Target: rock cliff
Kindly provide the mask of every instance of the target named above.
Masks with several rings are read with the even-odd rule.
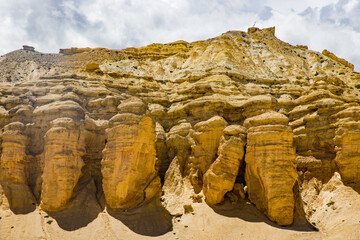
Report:
[[[123,222],[143,209],[150,209],[151,214],[161,213],[165,220],[169,214],[176,217],[194,211],[191,205],[203,202],[216,209],[229,201],[234,204],[248,200],[272,221],[280,225],[290,226],[299,214],[313,225],[311,221],[320,217],[315,214],[319,196],[324,193],[321,186],[344,184],[357,191],[360,186],[360,99],[358,87],[360,74],[354,71],[353,65],[326,50],[321,53],[310,50],[305,46],[292,46],[276,38],[274,28],[264,29],[250,28],[248,32],[231,31],[211,39],[189,43],[184,41],[118,50],[80,48],[62,49],[59,54],[44,54],[34,51],[18,50],[0,57],[0,108],[1,148],[0,177],[1,188],[11,210],[16,213],[28,213],[38,208],[53,214],[64,212],[78,204],[86,208],[86,199],[94,199],[99,209],[105,208]],[[150,221],[144,228],[150,231],[160,226]],[[171,224],[163,224],[165,232],[171,230]]]

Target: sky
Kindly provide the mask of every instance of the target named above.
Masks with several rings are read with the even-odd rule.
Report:
[[[139,47],[154,43],[165,43],[180,40],[190,41],[202,40],[217,36],[229,30],[236,30],[247,31],[248,27],[255,26],[261,28],[276,26],[275,36],[280,39],[293,45],[299,44],[308,45],[311,50],[321,51],[327,49],[354,64],[356,70],[360,72],[360,0],[304,0],[300,1],[290,0],[186,0],[0,0],[0,55],[19,49],[25,44],[33,46],[40,52],[57,53],[59,48],[80,47],[103,47],[113,49],[122,49],[128,47]]]

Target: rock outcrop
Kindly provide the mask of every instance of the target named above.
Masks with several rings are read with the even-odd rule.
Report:
[[[341,176],[342,181],[346,184],[360,184],[360,121],[360,107],[351,107],[336,114],[336,116],[339,120],[336,124],[336,129],[334,141],[335,145],[336,154],[335,163]]]
[[[246,129],[238,125],[230,125],[223,130],[224,134],[221,138],[219,147],[218,152],[218,156],[216,160],[212,163],[210,167],[205,174],[203,180],[203,191],[206,198],[206,202],[211,205],[221,203],[224,199],[225,194],[233,189],[238,172],[243,160],[244,152],[244,148],[246,141]]]
[[[187,164],[189,177],[190,176],[191,183],[192,183],[196,192],[200,192],[202,188],[203,180],[202,182],[203,176],[210,166],[212,162],[216,159],[216,155],[219,144],[220,139],[223,133],[224,128],[227,126],[227,123],[222,117],[216,116],[206,121],[197,123],[194,127],[194,131],[193,136],[194,142],[191,147],[192,151]]]
[[[243,125],[248,128],[246,152],[245,158],[246,164],[246,170],[245,175],[248,188],[249,199],[256,205],[259,210],[264,211],[271,220],[276,222],[281,225],[289,225],[293,222],[294,204],[294,200],[293,187],[297,178],[295,159],[295,149],[293,145],[293,134],[291,129],[288,125],[288,119],[285,115],[274,112],[268,112],[251,118],[248,118]]]
[[[29,187],[28,188],[27,173],[27,164],[26,147],[29,140],[25,134],[25,127],[23,123],[19,122],[14,122],[5,126],[2,136],[2,145],[1,164],[0,168],[1,174],[0,182],[8,199],[11,209],[17,213],[25,213],[34,209],[35,200]]]
[[[17,50],[0,58],[0,110],[1,146],[0,183],[12,211],[19,213],[29,213],[39,206],[50,214],[69,211],[75,205],[87,208],[86,199],[92,199],[100,212],[106,208],[124,222],[132,213],[141,215],[144,205],[153,214],[158,207],[161,214],[167,212],[177,217],[197,210],[196,204],[205,203],[215,209],[225,206],[230,201],[236,207],[249,200],[271,220],[281,225],[290,225],[299,211],[310,221],[314,213],[314,207],[321,190],[336,175],[336,182],[344,183],[341,188],[359,189],[360,123],[360,74],[354,71],[353,65],[326,51],[319,53],[301,45],[292,46],[275,38],[275,28],[262,29],[250,28],[248,32],[230,31],[211,39],[189,43],[184,41],[119,50],[79,48],[63,49],[60,54],[45,54],[34,51]],[[130,225],[136,222],[134,217]]]
[[[125,210],[130,209],[138,205],[147,198],[151,198],[159,195],[161,187],[160,180],[155,169],[156,158],[155,139],[155,124],[151,117],[145,114],[146,106],[141,100],[135,100],[133,101],[126,101],[119,105],[119,113],[109,120],[109,127],[106,131],[106,139],[107,143],[103,152],[104,157],[101,163],[103,179],[103,186],[106,202],[111,209],[118,210]]]
[[[82,168],[84,165],[82,158],[85,153],[85,137],[82,133],[81,126],[84,122],[76,123],[72,118],[59,118],[51,121],[51,128],[45,133],[44,160],[44,168],[42,177],[41,204],[42,209],[49,211],[59,211],[64,209],[66,205],[73,195],[73,191],[82,173]]]

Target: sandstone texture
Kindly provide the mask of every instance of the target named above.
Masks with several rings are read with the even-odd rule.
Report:
[[[120,113],[109,120],[109,127],[106,131],[106,136],[107,142],[103,154],[103,158],[101,162],[101,169],[103,177],[103,186],[106,202],[110,208],[117,210],[124,210],[133,208],[143,201],[145,197],[150,198],[158,194],[161,189],[160,178],[156,175],[155,166],[156,157],[155,140],[155,125],[151,117],[144,115],[146,108],[145,104],[140,100],[135,100],[131,101],[125,101],[117,107]]]
[[[285,115],[275,112],[268,112],[263,114],[253,117],[247,119],[244,124],[248,129],[246,152],[245,160],[247,165],[245,175],[248,188],[249,198],[257,206],[259,210],[266,212],[270,219],[282,225],[289,225],[293,222],[294,200],[293,187],[297,177],[295,161],[295,149],[293,145],[293,135],[292,130],[288,125],[288,119]]]
[[[70,199],[81,175],[84,164],[82,158],[85,153],[85,140],[80,127],[70,118],[59,118],[51,122],[51,128],[45,133],[44,160],[44,171],[42,176],[41,199],[41,205],[42,209],[50,211],[58,211],[64,209],[67,203]]]
[[[290,228],[303,220],[306,229],[319,228],[321,237],[326,236],[336,224],[340,224],[337,233],[360,226],[357,217],[338,218],[323,205],[329,203],[339,215],[355,212],[360,185],[360,77],[352,64],[326,50],[320,53],[301,45],[293,46],[276,38],[275,28],[260,29],[253,27],[246,32],[231,31],[210,39],[190,43],[183,41],[119,50],[81,48],[61,49],[59,54],[45,54],[23,48],[0,57],[0,133],[1,150],[0,173],[0,207],[16,214],[44,211],[55,219],[59,227],[70,231],[69,223],[82,228],[111,216],[107,224],[124,223],[133,232],[144,235],[164,234],[184,219],[188,221],[185,228],[190,231],[191,217],[197,218],[196,225],[205,222],[200,217],[218,215],[257,222],[254,218],[243,216],[264,216],[263,222],[270,221]],[[211,213],[204,211],[197,215],[196,210],[213,208]],[[229,203],[232,211],[223,210]],[[72,212],[79,213],[75,222]],[[360,239],[360,233],[353,238]]]
[[[234,187],[235,181],[239,171],[239,168],[243,161],[244,152],[244,148],[246,141],[246,129],[238,125],[230,125],[223,130],[223,135],[220,140],[217,159],[214,161],[206,172],[203,179],[203,191],[206,198],[206,202],[213,205],[222,202],[226,193],[231,191]]]

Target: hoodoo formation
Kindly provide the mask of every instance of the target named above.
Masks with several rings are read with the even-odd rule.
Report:
[[[280,234],[273,239],[360,239],[360,91],[360,74],[355,72],[352,64],[325,49],[322,53],[310,50],[305,46],[293,46],[275,38],[275,28],[249,28],[248,32],[230,31],[211,39],[189,43],[184,41],[117,50],[82,48],[61,49],[59,54],[42,54],[28,46],[0,57],[0,118],[1,138],[0,185],[0,230],[5,239],[60,239],[62,229],[68,238],[76,233],[80,239],[132,239],[151,236],[167,239],[173,238],[190,239],[194,236],[212,239],[266,239],[267,234]],[[252,228],[257,221],[266,224],[265,235]],[[31,217],[32,230],[21,230],[22,218],[28,225]],[[232,230],[225,235],[227,222]],[[91,232],[91,236],[85,235],[84,231]]]

